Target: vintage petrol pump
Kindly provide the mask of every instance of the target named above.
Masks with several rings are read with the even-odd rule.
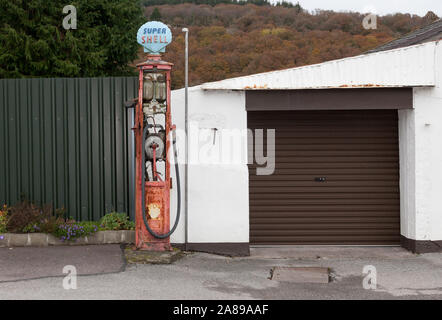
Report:
[[[160,54],[171,41],[172,36],[169,28],[162,23],[153,21],[145,24],[138,30],[137,39],[148,54],[147,61],[136,65],[139,69],[139,83],[138,100],[134,101],[135,115],[135,121],[133,129],[135,133],[135,157],[136,161],[135,178],[135,191],[136,249],[140,249],[158,251],[171,250],[169,238],[176,228],[179,220],[180,210],[180,186],[175,139],[175,127],[171,121],[171,74],[172,64],[161,60]],[[170,194],[172,186],[172,181],[170,171],[170,157],[172,152],[175,157],[175,164],[177,200],[177,213],[174,225],[170,230]]]

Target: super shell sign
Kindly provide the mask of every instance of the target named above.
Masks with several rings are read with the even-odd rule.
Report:
[[[142,25],[139,29],[137,35],[137,42],[144,48],[144,52],[147,52],[152,54],[156,54],[160,53],[165,52],[165,47],[172,42],[172,34],[169,28],[164,23],[156,21],[151,21]]]

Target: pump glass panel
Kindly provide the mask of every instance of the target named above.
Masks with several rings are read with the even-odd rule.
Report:
[[[143,104],[144,126],[148,128],[145,140],[144,150],[145,154],[146,181],[162,181],[166,175],[165,169],[166,145],[166,123],[167,101],[167,91],[166,74],[159,72],[143,72]]]

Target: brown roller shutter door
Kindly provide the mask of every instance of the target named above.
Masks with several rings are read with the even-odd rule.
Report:
[[[276,168],[273,175],[256,176],[255,165],[249,165],[250,219],[250,243],[255,244],[328,244],[378,245],[399,245],[400,227],[398,126],[397,110],[357,110],[349,111],[248,111],[248,128],[276,128]]]

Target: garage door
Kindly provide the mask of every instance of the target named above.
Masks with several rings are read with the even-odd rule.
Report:
[[[399,208],[399,163],[397,110],[365,110],[335,111],[280,111],[276,112],[260,111],[248,112],[248,125],[250,129],[269,128],[276,129],[275,161],[276,165],[274,174],[257,176],[254,164],[249,166],[250,218],[250,243],[255,244],[323,244],[384,245],[399,244],[400,227]],[[253,146],[249,141],[249,151]]]

